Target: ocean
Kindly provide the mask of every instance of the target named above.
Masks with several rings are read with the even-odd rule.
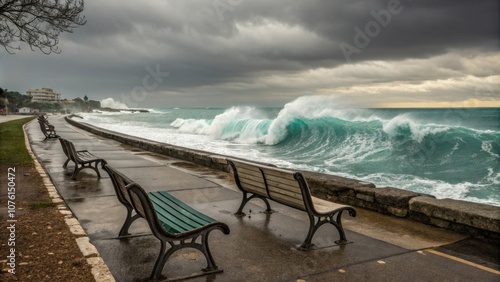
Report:
[[[317,97],[302,97],[279,108],[265,108],[245,106],[237,106],[226,108],[161,108],[149,109],[150,113],[112,112],[96,112],[82,114],[85,122],[107,129],[170,144],[253,160],[271,163],[282,167],[319,172],[368,181],[379,187],[393,187],[433,195],[437,198],[448,198],[500,206],[500,108],[358,109],[345,107]]]

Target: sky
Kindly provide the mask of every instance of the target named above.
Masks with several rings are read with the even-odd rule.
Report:
[[[33,51],[25,44],[20,44],[21,50],[12,55],[0,48],[0,87],[24,93],[29,89],[47,87],[61,94],[63,99],[87,96],[94,101],[111,98],[132,108],[159,107],[225,107],[241,105],[264,106],[281,106],[303,96],[327,95],[356,107],[500,107],[500,8],[497,0],[466,1],[458,0],[374,0],[364,1],[342,0],[273,0],[206,0],[202,1],[148,0],[86,0],[84,13],[87,23],[73,32],[61,34],[59,46],[61,53],[46,55],[39,51]]]

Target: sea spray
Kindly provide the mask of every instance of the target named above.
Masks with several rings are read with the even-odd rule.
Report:
[[[421,142],[426,135],[433,134],[445,131],[449,128],[448,127],[434,124],[419,124],[412,119],[408,114],[403,114],[395,117],[388,121],[385,121],[383,127],[383,131],[387,133],[388,135],[393,137],[397,135],[401,132],[407,131],[411,136],[412,139]]]
[[[116,101],[112,98],[107,98],[100,101],[101,105],[101,107],[106,108],[106,107],[116,109],[128,109],[129,107],[125,104],[119,101]]]
[[[256,108],[250,107],[232,107],[217,115],[212,119],[186,119],[178,118],[169,125],[176,128],[181,132],[200,134],[209,136],[213,139],[228,140],[240,143],[248,143],[253,144],[262,143],[262,137],[267,134],[268,125],[270,121],[267,119],[262,119],[262,112]]]

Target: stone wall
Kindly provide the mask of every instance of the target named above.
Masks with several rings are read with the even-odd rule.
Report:
[[[402,218],[406,218],[427,224],[432,225],[466,234],[472,237],[476,237],[485,239],[500,240],[500,207],[449,199],[437,199],[433,196],[413,192],[391,187],[382,187],[378,188],[372,183],[331,175],[302,171],[307,180],[313,194],[318,197],[359,207]],[[83,122],[78,122],[69,117],[65,117],[67,122],[99,136],[115,140],[119,142],[145,150],[172,157],[226,172],[231,172],[225,156],[149,140],[111,131],[93,126]]]

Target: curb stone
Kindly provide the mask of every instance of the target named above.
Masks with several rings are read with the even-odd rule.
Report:
[[[34,162],[35,167],[40,176],[42,177],[43,183],[46,188],[53,203],[57,205],[59,212],[64,215],[65,221],[71,233],[78,237],[76,242],[80,250],[87,261],[88,264],[91,265],[91,272],[96,282],[115,282],[115,280],[106,264],[103,261],[94,245],[90,241],[84,230],[68,208],[56,189],[55,186],[43,167],[42,167],[37,158],[31,149],[31,147],[25,127],[26,123],[23,128],[25,139],[25,145]]]

